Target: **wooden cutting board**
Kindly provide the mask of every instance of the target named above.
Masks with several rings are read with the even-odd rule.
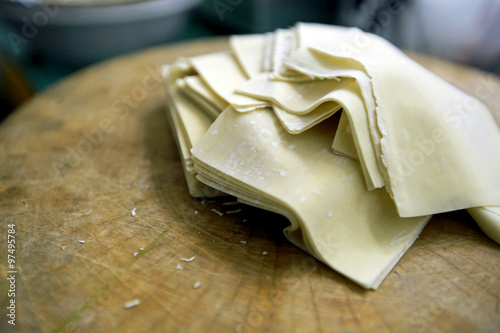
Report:
[[[156,48],[105,62],[80,71],[33,98],[0,125],[1,309],[0,332],[12,331],[4,313],[9,301],[7,277],[7,224],[15,224],[16,248],[16,332],[349,332],[353,331],[386,332],[459,332],[498,331],[500,324],[500,246],[486,237],[465,212],[457,212],[435,216],[416,242],[375,292],[362,289],[289,243],[281,233],[287,223],[285,218],[245,206],[228,204],[231,199],[196,201],[188,195],[178,154],[165,117],[164,101],[165,97],[158,72],[158,65],[172,62],[179,56],[190,56],[228,48],[227,39],[207,39],[186,43]],[[422,64],[459,87],[485,101],[500,124],[500,79],[484,73],[428,57],[414,56]],[[141,304],[129,309],[124,308],[125,303],[137,299]],[[193,257],[190,263],[181,260]]]

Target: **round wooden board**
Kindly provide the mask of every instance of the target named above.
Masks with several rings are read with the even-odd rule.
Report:
[[[158,72],[159,65],[173,62],[178,56],[190,56],[229,48],[226,39],[207,39],[157,48],[104,62],[81,71],[35,97],[0,124],[0,162],[1,299],[0,332],[12,331],[4,312],[9,302],[7,276],[7,224],[15,224],[16,332],[304,332],[409,332],[413,331],[458,332],[497,331],[500,326],[500,246],[486,237],[465,212],[436,215],[377,291],[367,291],[352,283],[289,243],[280,232],[288,223],[281,217],[249,207],[225,205],[224,201],[194,201],[187,192],[178,154],[166,121],[164,103],[165,96]],[[452,83],[484,100],[500,121],[500,80],[484,73],[428,57],[412,56],[425,66]],[[137,299],[141,304],[129,309],[124,308],[125,303]],[[216,213],[239,208],[242,212],[220,216]],[[193,256],[192,262],[180,261]]]

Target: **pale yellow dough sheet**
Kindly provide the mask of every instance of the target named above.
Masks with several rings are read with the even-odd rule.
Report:
[[[365,150],[373,150],[379,171],[384,167],[380,158],[381,153],[379,145],[373,142],[380,142],[380,134],[376,127],[375,110],[375,103],[369,78],[364,71],[363,66],[359,63],[348,58],[335,58],[318,53],[314,53],[306,48],[300,48],[293,52],[286,62],[286,66],[306,76],[311,80],[338,80],[341,78],[352,78],[356,80],[364,103],[366,116],[363,116],[363,125],[358,123],[358,128],[361,126],[365,127],[370,133],[372,140],[371,144],[362,148]],[[351,148],[349,145],[343,147],[343,144],[349,144],[348,140],[334,140],[334,150],[348,156]],[[347,131],[341,127],[348,125],[348,122],[341,122],[339,125],[341,128],[340,134]],[[385,182],[380,173],[379,178],[379,187],[385,186]],[[371,172],[376,173],[375,169]],[[356,135],[355,131],[352,135]]]
[[[284,65],[284,63],[289,56],[292,51],[296,49],[296,42],[295,31],[291,29],[277,29],[273,34],[273,38],[272,51],[271,55],[272,59],[272,72],[275,77],[285,77],[292,73],[287,73],[287,69]]]
[[[262,63],[265,57],[266,41],[271,53],[276,52],[279,48],[271,42],[277,39],[279,31],[283,36],[283,30],[279,30],[275,33],[263,35],[254,35],[232,36],[230,40],[232,49],[237,59],[249,77],[253,77],[263,71]],[[340,106],[335,107],[335,103],[323,103],[311,112],[304,115],[296,115],[276,105],[272,107],[285,128],[292,134],[296,134],[308,129],[332,115]],[[298,50],[288,47],[285,53],[291,55],[286,59],[282,59],[278,70],[283,71],[277,75],[285,81],[291,72],[299,73],[292,68],[296,66],[303,71],[319,61],[316,56],[310,55],[308,49]],[[357,154],[351,134],[345,135],[347,131],[343,127],[350,123],[341,121],[339,130],[333,144],[334,152],[357,159]],[[301,80],[321,78],[321,73],[310,72],[302,75]],[[364,82],[358,84],[366,84],[370,87],[366,74],[360,70],[353,74]],[[374,183],[368,187],[371,188],[384,186],[384,181],[380,173]],[[369,92],[363,99],[369,99],[366,105],[374,109],[374,104],[372,96]],[[366,168],[374,168],[371,173],[379,173],[376,165],[367,163]],[[288,36],[295,36],[295,29],[288,31]],[[292,80],[297,81],[298,75],[292,75]],[[277,78],[276,68],[271,78]],[[307,43],[302,40],[301,47],[306,47]],[[272,63],[273,55],[266,55]],[[297,47],[295,39],[290,45]],[[326,74],[331,78],[331,70]],[[340,72],[346,77],[346,71]],[[373,149],[368,146],[363,149]],[[330,64],[329,70],[333,69]],[[270,71],[272,66],[268,65]],[[345,115],[343,119],[349,117]],[[359,126],[369,126],[357,124]]]
[[[359,160],[356,145],[353,138],[353,130],[352,130],[347,112],[342,112],[339,122],[334,140],[332,147],[334,152],[340,155],[357,160]]]
[[[197,102],[207,114],[209,116],[214,120],[215,120],[220,113],[228,106],[228,103],[213,92],[203,81],[198,75],[191,75],[178,80],[182,80],[184,84],[180,89],[181,92],[187,95]]]
[[[197,93],[199,92],[194,91],[187,86],[186,82],[186,78],[180,78],[175,81],[175,85],[177,89],[183,96],[202,109],[207,116],[212,120],[215,120],[221,111],[216,108],[208,101],[204,98]]]
[[[416,63],[395,47],[381,38],[358,30],[331,26],[327,29],[332,32],[310,48],[334,58],[348,57],[362,64],[371,81],[376,104],[376,124],[381,136],[380,142],[381,156],[388,175],[386,183],[401,216],[418,216],[480,206],[500,206],[500,132],[490,112],[480,101],[449,84]],[[301,24],[310,30],[308,35],[317,36],[324,26]],[[337,43],[328,36],[344,33],[342,40]]]
[[[287,111],[297,112],[301,111],[306,115],[320,111],[319,107],[326,102],[340,105],[348,115],[350,126],[355,129],[353,138],[357,151],[357,155],[360,160],[368,189],[380,188],[385,184],[379,169],[368,126],[367,114],[363,100],[360,95],[359,86],[353,78],[344,78],[336,80],[323,80],[299,82],[295,81],[291,82],[272,80],[269,73],[262,73],[247,81],[236,90],[253,97],[271,101],[274,105]],[[330,110],[326,109],[323,118],[332,114]],[[314,123],[322,119],[316,116]]]
[[[217,95],[225,100],[239,111],[244,112],[268,106],[267,103],[245,96],[234,93],[234,88],[248,79],[240,67],[233,54],[229,51],[206,54],[190,58],[188,58],[198,74],[202,77],[205,82]]]
[[[233,91],[235,82],[241,82],[242,77],[246,75],[250,77],[258,75],[260,70],[263,68],[264,54],[255,51],[260,51],[264,52],[268,39],[274,40],[280,38],[271,38],[265,35],[246,35],[242,36],[231,36],[230,43],[236,59],[241,67],[241,71],[233,66],[232,73],[234,79],[229,79],[229,74],[225,74],[227,78],[224,83],[229,85],[221,90]],[[303,117],[289,113],[277,106],[272,107],[285,128],[291,133],[299,133],[310,128],[319,122],[327,118],[340,108],[339,104],[332,103],[324,105]],[[282,63],[285,55],[280,53],[280,57],[274,55],[279,47],[273,45],[269,45],[273,52],[268,56],[272,59],[279,58]],[[291,31],[280,30],[279,36],[285,40]],[[198,88],[198,94],[206,99],[210,97]],[[253,108],[236,108],[240,111],[251,111]],[[203,103],[199,103],[204,109],[208,108]],[[201,97],[196,96],[191,96],[196,100]],[[228,102],[230,102],[230,98],[226,96]],[[281,40],[280,44],[285,43]],[[199,67],[205,65],[199,64]]]
[[[500,244],[500,206],[490,206],[488,207],[479,207],[469,208],[467,211],[474,219],[478,225],[486,235],[496,242]]]
[[[273,109],[284,127],[289,133],[294,134],[298,134],[312,127],[318,123],[328,118],[341,108],[340,104],[333,102],[325,102],[320,105],[309,113],[302,115],[298,115],[291,113],[276,105],[273,105]]]
[[[212,123],[212,120],[198,107],[192,103],[180,93],[176,82],[187,75],[192,74],[189,69],[178,64],[162,67],[162,74],[166,88],[167,96],[167,119],[181,156],[181,160],[185,177],[188,187],[190,195],[194,197],[205,197],[212,191],[207,191],[207,186],[201,183],[197,180],[191,153],[190,151],[192,147],[204,134]]]
[[[359,162],[336,155],[331,150],[335,126],[334,119],[329,119],[301,134],[291,135],[281,125],[271,110],[258,110],[248,113],[239,113],[229,107],[218,118],[192,151],[199,179],[214,187],[241,198],[244,202],[280,213],[288,217],[292,223],[285,233],[294,242],[337,271],[366,288],[377,288],[385,277],[416,238],[428,220],[429,216],[406,219],[399,217],[389,196],[384,190],[367,191]]]
[[[486,107],[476,99],[464,93],[422,68],[393,46],[380,38],[356,29],[301,23],[292,28],[264,35],[235,36],[231,38],[232,52],[222,52],[182,59],[163,69],[168,98],[168,120],[179,150],[190,194],[196,197],[214,193],[213,189],[236,196],[239,201],[284,215],[292,224],[283,231],[289,240],[351,280],[366,288],[376,289],[417,237],[433,213],[466,208],[484,232],[494,240],[500,243],[500,132]],[[342,108],[341,117],[331,115]]]
[[[283,62],[287,59],[284,55],[289,55],[295,45],[295,41],[290,41],[287,46],[280,46],[286,50],[279,52],[280,45],[287,44],[283,41],[279,42],[275,41],[279,39],[285,40],[293,38],[295,32],[284,30],[279,30],[275,33],[263,35],[251,35],[231,36],[230,40],[231,48],[236,58],[248,77],[252,78],[264,71],[264,62],[269,61],[269,71],[271,71],[273,66],[273,59],[279,58],[279,66],[274,66],[280,70],[284,70]],[[299,133],[310,128],[319,122],[327,118],[337,111],[340,107],[337,103],[329,103],[322,105],[306,115],[297,116],[273,104],[273,109],[283,125],[290,133],[295,134]],[[279,57],[274,54],[277,52],[281,55]],[[270,54],[265,54],[267,50]]]
[[[237,35],[231,36],[229,40],[231,48],[242,69],[243,69],[247,77],[251,77],[264,71],[263,65],[264,61],[266,46],[266,35],[262,34],[254,34],[252,35]]]

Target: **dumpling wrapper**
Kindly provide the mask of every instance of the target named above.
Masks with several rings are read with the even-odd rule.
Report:
[[[177,81],[190,73],[177,64],[172,65],[162,67],[162,75],[166,89],[167,95],[167,109],[166,111],[168,123],[181,156],[183,170],[190,195],[194,197],[206,197],[208,193],[212,193],[212,191],[207,191],[207,186],[197,180],[191,153],[190,151],[194,143],[198,142],[213,122],[202,109],[192,103],[179,92]]]
[[[198,75],[191,75],[177,80],[183,83],[181,87],[179,87],[180,92],[187,96],[201,107],[207,114],[211,119],[215,120],[220,113],[228,106],[228,103],[213,92],[203,81]]]
[[[342,108],[338,103],[332,102],[325,102],[320,105],[312,111],[304,115],[298,115],[291,113],[276,105],[272,105],[274,111],[284,127],[289,133],[294,134],[298,134],[310,128],[333,115],[336,112]]]
[[[234,88],[248,79],[240,67],[231,51],[218,52],[188,58],[198,74],[202,77],[205,82],[217,95],[225,100],[239,111],[244,112],[268,106],[268,104],[250,97],[237,94],[234,93]]]
[[[316,112],[325,102],[330,103],[334,102],[341,106],[348,116],[350,125],[354,130],[355,135],[353,137],[365,178],[367,187],[370,190],[384,186],[384,182],[378,166],[376,156],[372,144],[372,140],[368,125],[367,114],[364,102],[360,94],[359,86],[353,78],[344,78],[337,80],[327,80],[296,82],[291,82],[271,80],[270,74],[262,73],[245,82],[236,90],[240,93],[247,94],[253,97],[268,100],[287,111],[302,112],[306,115]],[[315,123],[320,122],[321,118],[317,117]],[[324,116],[330,115],[330,112]]]
[[[371,150],[370,155],[374,155],[377,168],[373,162],[366,167],[371,170],[371,174],[378,174],[377,179],[377,187],[381,187],[385,186],[385,181],[381,172],[383,168],[383,164],[380,157],[381,153],[379,145],[373,144],[380,141],[380,135],[376,126],[375,111],[376,106],[372,92],[372,88],[370,80],[361,64],[348,58],[335,58],[318,53],[314,53],[307,49],[301,48],[293,52],[286,62],[286,66],[306,76],[311,80],[338,80],[341,78],[350,78],[355,79],[359,87],[363,101],[365,106],[366,116],[360,115],[356,115],[363,118],[363,123],[358,123],[358,129],[362,126],[369,131],[371,138],[371,143],[367,141],[362,141],[363,147],[359,148],[365,151]],[[334,140],[333,146],[335,151],[348,156],[357,157],[357,154],[351,156],[352,150],[351,143],[347,138],[341,139]],[[337,135],[347,132],[345,128],[350,122],[339,122],[340,130]],[[358,135],[355,131],[352,135]],[[347,143],[347,147],[342,145]]]
[[[348,57],[362,64],[371,81],[376,104],[376,124],[381,135],[380,144],[382,160],[387,171],[386,184],[401,216],[418,216],[481,206],[500,206],[500,132],[489,110],[483,103],[441,79],[412,60],[391,44],[380,37],[351,28],[330,27],[326,28],[333,34],[342,32],[345,36],[340,43],[333,41],[326,35],[310,48],[334,58]],[[311,35],[316,35],[326,27],[310,24]],[[363,37],[364,45],[358,42]]]
[[[266,47],[266,41],[268,37],[264,34],[254,34],[250,35],[232,35],[229,40],[232,51],[241,67],[244,71],[247,77],[251,77],[262,72]]]
[[[358,162],[335,154],[330,150],[335,131],[335,119],[331,118],[301,134],[291,135],[282,126],[270,109],[257,110],[250,113],[239,113],[230,107],[223,112],[192,150],[195,166],[199,179],[214,187],[241,198],[246,203],[281,213],[290,219],[292,225],[284,231],[291,241],[302,247],[335,270],[364,287],[376,289],[404,253],[411,245],[427,222],[430,217],[404,218],[399,217],[387,192],[383,190],[366,191],[363,174]]]
[[[333,151],[338,154],[355,160],[359,160],[357,152],[357,148],[353,138],[352,130],[347,112],[342,112],[337,129],[332,147]]]
[[[265,57],[266,43],[276,39],[270,36],[275,34],[268,34],[266,35],[254,35],[232,36],[230,40],[231,47],[236,58],[241,67],[248,77],[254,77],[260,74],[263,70],[263,62]],[[341,107],[335,103],[327,103],[304,116],[300,116],[290,113],[273,104],[273,109],[283,125],[289,132],[294,134],[299,133],[310,128],[319,122],[327,118],[336,112]],[[284,54],[288,55],[291,49],[281,55],[279,68],[283,68]],[[279,36],[289,36],[292,32],[279,30]],[[277,52],[275,45],[266,46],[274,52]],[[269,57],[273,58],[275,54],[270,54]]]
[[[295,73],[293,72],[289,73],[288,68],[284,67],[284,63],[289,56],[292,51],[296,49],[296,35],[294,29],[277,29],[273,34],[272,55],[271,53],[272,61],[272,72],[275,77],[278,78],[286,77]]]

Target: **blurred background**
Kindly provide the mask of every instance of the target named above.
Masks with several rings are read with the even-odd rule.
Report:
[[[259,33],[292,26],[297,21],[322,23],[352,26],[383,36],[401,48],[429,54],[479,68],[494,73],[500,73],[500,0],[246,0],[0,0],[0,121],[31,96],[77,70],[96,62],[151,46],[210,36],[246,33]]]

